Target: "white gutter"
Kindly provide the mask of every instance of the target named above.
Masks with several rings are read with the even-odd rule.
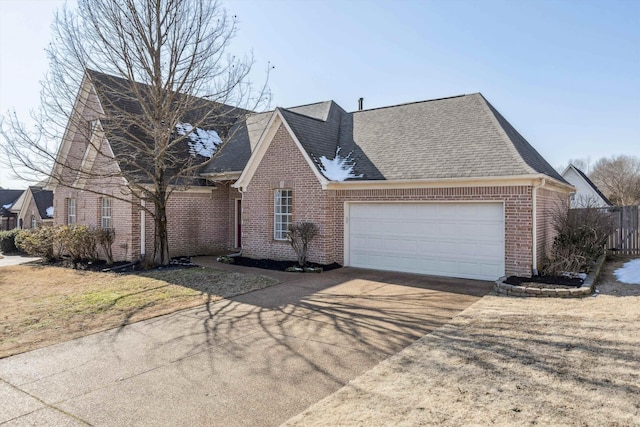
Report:
[[[141,259],[144,259],[146,254],[146,213],[144,208],[146,207],[146,201],[141,199],[141,204],[142,208],[140,214],[140,219],[141,223],[140,228],[141,250],[140,248],[141,255]]]
[[[542,178],[539,184],[532,187],[532,259],[532,275],[538,275],[537,262],[537,189],[545,185],[547,179]]]

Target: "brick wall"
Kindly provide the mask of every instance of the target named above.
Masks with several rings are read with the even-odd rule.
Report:
[[[243,253],[250,257],[294,260],[295,254],[287,242],[273,240],[273,193],[276,188],[293,189],[293,222],[312,221],[320,227],[320,234],[311,245],[310,260],[318,263],[344,262],[344,203],[351,201],[457,201],[468,200],[505,202],[505,269],[507,275],[531,276],[532,256],[532,186],[433,188],[370,190],[324,190],[283,126],[281,126],[256,171],[243,197]]]
[[[293,190],[293,206],[292,223],[308,221],[315,223],[320,229],[319,236],[312,241],[309,260],[312,262],[329,263],[333,261],[333,214],[327,192],[322,189],[316,177],[282,124],[277,131],[272,142],[243,196],[243,254],[248,257],[284,260],[296,260],[295,253],[287,241],[274,240],[274,190],[280,188]]]
[[[18,225],[22,220],[22,229],[32,229],[32,214],[36,219],[36,228],[42,225],[42,220],[40,217],[39,212],[34,199],[31,195],[30,190],[26,190],[29,191],[28,196],[28,205],[23,207],[20,212],[18,216]]]
[[[330,197],[335,199],[334,204],[335,208],[334,235],[336,236],[334,250],[336,262],[343,263],[344,257],[344,203],[351,201],[452,201],[474,200],[479,201],[499,201],[504,202],[505,216],[505,270],[507,275],[519,275],[530,276],[532,261],[532,203],[530,186],[509,186],[505,187],[476,187],[442,188],[393,189],[385,190],[350,190],[330,191]]]

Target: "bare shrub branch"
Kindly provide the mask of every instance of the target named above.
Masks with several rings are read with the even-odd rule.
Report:
[[[287,233],[287,237],[297,256],[297,261],[300,267],[304,267],[307,262],[308,251],[310,242],[318,235],[319,231],[318,227],[314,223],[308,222],[304,222],[292,225],[291,225]]]

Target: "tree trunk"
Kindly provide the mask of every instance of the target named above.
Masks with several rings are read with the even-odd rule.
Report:
[[[168,265],[170,261],[169,252],[166,212],[166,201],[164,197],[160,196],[155,198],[155,216],[154,220],[155,224],[155,232],[154,247],[153,264],[154,266],[163,265]]]

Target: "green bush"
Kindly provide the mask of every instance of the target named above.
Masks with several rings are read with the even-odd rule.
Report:
[[[98,259],[97,247],[98,243],[94,231],[86,225],[73,224],[68,226],[62,226],[57,234],[57,238],[59,239],[63,249],[63,253],[69,256],[74,264],[83,259],[87,259],[94,261]]]
[[[15,238],[20,230],[14,229],[15,230],[3,231],[0,232],[0,252],[7,254],[19,253],[20,251],[15,242]]]
[[[29,255],[41,257],[48,261],[54,260],[56,256],[54,249],[55,239],[56,239],[59,227],[43,227],[39,228],[19,231],[16,236],[15,241],[18,248]]]
[[[103,250],[107,259],[107,264],[109,265],[113,264],[112,246],[115,239],[115,229],[98,228],[94,230],[93,229],[94,237],[97,243]]]

